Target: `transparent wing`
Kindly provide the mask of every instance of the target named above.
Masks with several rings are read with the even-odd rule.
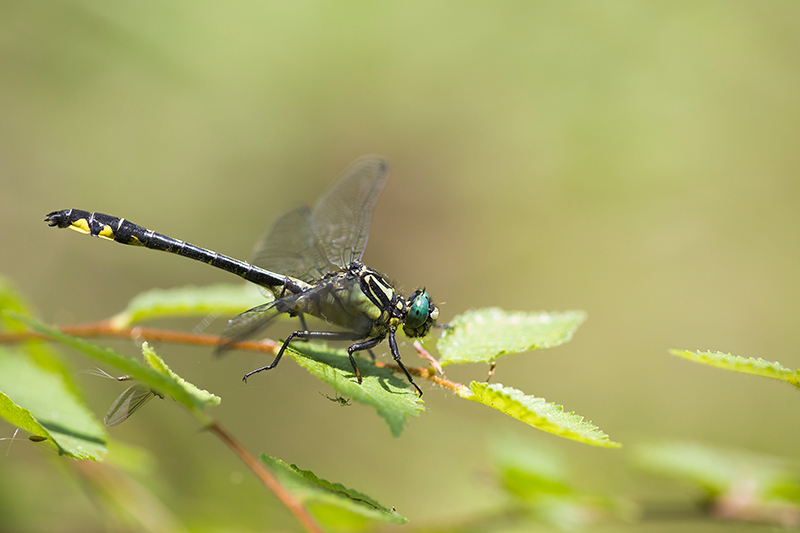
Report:
[[[328,265],[317,244],[311,229],[311,211],[309,207],[302,207],[289,212],[278,219],[257,245],[251,257],[251,263],[276,273],[293,277],[310,283],[323,277],[328,271]]]
[[[222,339],[216,350],[216,354],[220,355],[233,344],[246,339],[268,326],[277,316],[290,310],[297,299],[304,294],[291,295],[253,308],[238,315],[230,320],[221,333]]]
[[[313,234],[330,264],[343,268],[353,261],[360,261],[367,243],[372,211],[388,175],[388,163],[379,157],[366,157],[358,160],[349,166],[330,188],[317,202],[311,214],[311,227]]]
[[[117,398],[109,409],[104,419],[105,425],[110,427],[120,424],[154,397],[156,393],[148,387],[139,383],[128,388]]]

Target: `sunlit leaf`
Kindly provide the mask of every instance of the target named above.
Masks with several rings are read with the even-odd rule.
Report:
[[[405,378],[389,369],[375,366],[372,362],[360,357],[356,357],[363,380],[362,384],[358,384],[346,351],[327,347],[323,345],[312,343],[294,343],[286,350],[298,363],[314,375],[329,384],[342,396],[350,398],[354,401],[374,407],[380,416],[386,420],[393,435],[398,436],[402,431],[410,416],[418,416],[425,406],[414,389]]]
[[[700,351],[693,352],[686,350],[670,350],[671,354],[699,363],[742,373],[757,375],[782,380],[800,388],[800,371],[786,368],[776,362],[772,362],[759,358],[748,358],[720,352]]]
[[[300,500],[317,518],[335,526],[341,527],[345,525],[356,526],[363,518],[397,524],[403,524],[409,521],[400,515],[392,508],[387,508],[365,494],[319,478],[309,471],[301,470],[295,465],[288,465],[279,459],[262,454],[261,459],[278,478],[282,485]]]
[[[507,312],[497,308],[472,310],[458,316],[449,324],[451,328],[445,331],[438,343],[441,363],[490,362],[501,355],[555,347],[569,341],[577,328],[586,318],[584,311],[574,311],[545,313]]]
[[[268,297],[263,294],[252,284],[219,284],[210,286],[198,287],[191,286],[169,289],[155,289],[141,293],[132,299],[125,310],[111,319],[113,327],[120,329],[142,321],[164,317],[207,315],[216,313],[227,316],[237,314],[268,301]]]
[[[0,416],[29,433],[33,437],[43,437],[61,453],[77,459],[101,460],[105,454],[107,435],[103,427],[78,397],[66,386],[60,375],[37,366],[21,351],[0,347]]]
[[[620,444],[610,440],[607,435],[582,417],[573,413],[565,412],[562,406],[546,402],[544,399],[526,395],[519,390],[499,384],[490,384],[473,381],[468,389],[464,388],[458,391],[459,396],[491,407],[525,423],[547,432],[591,445],[605,447],[619,447]]]

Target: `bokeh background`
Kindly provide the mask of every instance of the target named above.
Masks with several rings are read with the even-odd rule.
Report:
[[[636,497],[685,498],[684,489],[631,474],[625,463],[637,443],[660,439],[688,440],[798,459],[800,401],[790,386],[695,365],[668,355],[668,348],[720,350],[800,366],[800,179],[800,5],[793,2],[406,2],[398,3],[4,2],[0,4],[0,223],[2,230],[2,270],[48,323],[86,322],[111,316],[143,290],[236,281],[224,273],[170,255],[123,247],[48,228],[41,220],[49,211],[73,207],[116,214],[166,234],[243,259],[271,220],[291,207],[313,202],[345,166],[361,154],[380,153],[394,166],[376,209],[365,261],[409,290],[424,285],[440,304],[444,321],[472,307],[498,306],[511,310],[587,310],[589,318],[570,343],[557,349],[502,358],[494,380],[555,402],[590,419],[626,448],[621,451],[596,449],[552,436],[425,384],[427,410],[397,439],[366,406],[341,407],[318,394],[332,392],[290,360],[243,386],[240,376],[262,360],[244,352],[215,361],[208,350],[158,345],[159,353],[185,378],[224,397],[214,415],[253,452],[265,452],[371,495],[419,524],[442,523],[497,503],[499,496],[487,479],[489,437],[506,433],[557,448],[570,459],[579,485]],[[138,480],[190,527],[213,530],[292,529],[297,526],[226,450],[175,405],[153,403],[111,433],[116,440],[145,449],[153,468]],[[104,518],[72,477],[41,449],[22,440],[0,454],[0,530],[78,530],[102,528]],[[79,373],[90,406],[102,415],[121,389],[120,384]],[[455,380],[483,379],[484,365],[449,370]],[[94,366],[87,358],[65,352],[76,372]],[[401,349],[408,364],[421,364],[408,343]],[[108,343],[124,353],[137,354],[133,342]],[[197,319],[157,324],[192,329]],[[292,328],[286,322],[269,332],[276,337]],[[10,437],[14,428],[0,422],[0,436]]]

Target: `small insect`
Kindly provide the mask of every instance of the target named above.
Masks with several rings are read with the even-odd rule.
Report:
[[[112,404],[104,418],[104,424],[109,427],[119,425],[156,396],[163,399],[163,396],[141,383],[137,382],[125,390]],[[125,376],[115,377],[99,368],[95,368],[87,373],[122,382],[132,380],[131,376]]]
[[[71,229],[124,244],[142,246],[187,257],[235,274],[264,288],[274,296],[274,300],[246,311],[230,320],[223,332],[218,353],[263,329],[282,313],[299,318],[301,328],[287,337],[271,364],[246,373],[243,380],[258,372],[276,368],[287,346],[294,340],[349,341],[348,356],[358,383],[363,380],[353,355],[357,352],[368,351],[387,339],[393,359],[421,397],[422,393],[401,360],[395,336],[399,328],[410,338],[423,338],[435,326],[439,311],[425,289],[417,289],[406,299],[377,271],[361,263],[368,237],[372,212],[388,176],[388,163],[379,157],[364,157],[352,164],[318,200],[313,208],[303,207],[289,212],[278,219],[257,247],[251,264],[146,229],[127,220],[101,213],[72,209],[50,212],[44,220],[51,226]],[[306,326],[305,315],[316,317],[342,329],[338,331],[313,331]]]
[[[349,398],[342,397],[337,395],[334,397],[328,396],[328,395],[321,392],[319,393],[329,400],[333,402],[339,403],[342,406],[347,406],[351,405],[351,402]]]

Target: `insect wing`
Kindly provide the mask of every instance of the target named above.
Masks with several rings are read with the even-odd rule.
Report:
[[[372,213],[377,199],[385,184],[389,168],[388,163],[379,157],[366,157],[358,160],[348,167],[325,194],[316,202],[311,217],[311,228],[316,240],[331,264],[344,269],[351,261],[360,261],[367,243]]]
[[[289,212],[278,219],[257,245],[251,257],[251,263],[276,273],[290,276],[308,282],[312,282],[323,277],[329,271],[329,266],[318,246],[311,228],[311,211],[309,207],[302,207]]]
[[[124,421],[140,408],[153,398],[156,394],[153,390],[140,383],[131,386],[122,393],[114,402],[108,411],[104,419],[105,425],[110,427],[118,425]]]
[[[221,335],[222,339],[216,350],[216,354],[220,355],[229,348],[232,344],[250,337],[264,328],[279,315],[291,309],[300,295],[291,295],[256,307],[246,311],[229,320]]]

